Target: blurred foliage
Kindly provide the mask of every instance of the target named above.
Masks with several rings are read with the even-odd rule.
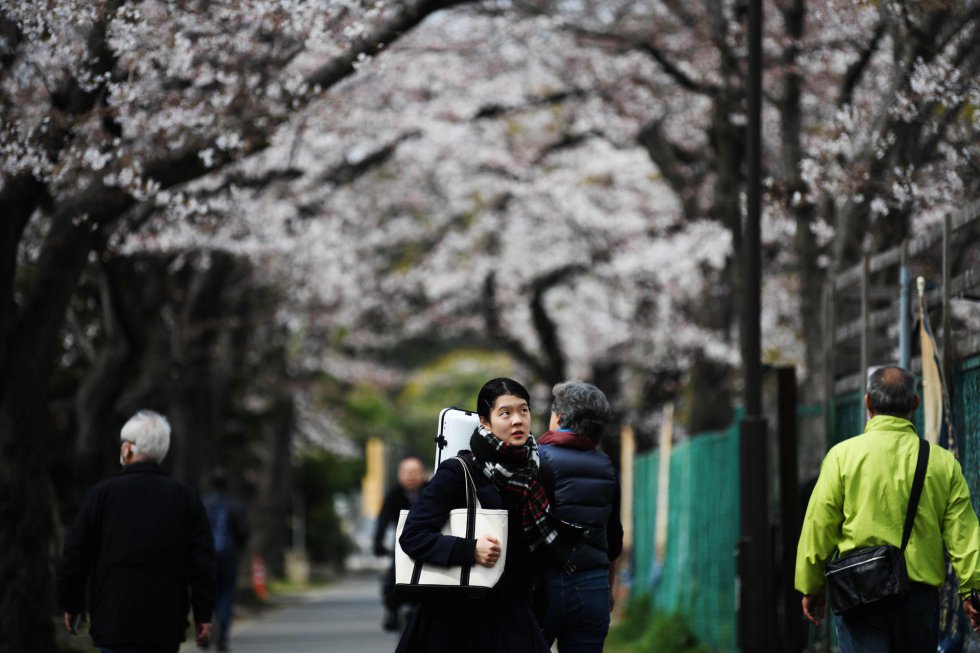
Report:
[[[363,475],[365,466],[363,460],[346,458],[322,449],[312,449],[301,454],[295,478],[296,488],[304,498],[306,513],[306,545],[311,560],[315,562],[327,562],[339,565],[350,551],[352,544],[341,526],[341,520],[336,510],[334,499],[337,495],[349,492],[358,486]]]
[[[653,611],[649,596],[645,595],[628,603],[622,622],[610,630],[606,648],[612,653],[620,651],[635,653],[711,653],[707,646],[698,643],[693,633],[682,617]]]
[[[340,410],[340,420],[346,432],[363,444],[369,437],[380,437],[387,440],[393,436],[398,438],[403,431],[403,424],[397,408],[391,398],[382,391],[367,385],[358,385],[347,392]]]
[[[500,376],[514,376],[516,366],[510,357],[502,353],[464,347],[438,356],[430,362],[417,366],[404,385],[391,391],[364,384],[343,388],[337,383],[328,379],[321,380],[319,396],[321,403],[331,408],[345,433],[361,445],[371,437],[379,437],[389,446],[390,458],[397,460],[403,454],[419,454],[427,461],[434,450],[433,440],[438,426],[438,415],[443,408],[454,406],[468,410],[475,410],[475,400],[480,388],[489,379]]]
[[[425,461],[429,461],[434,451],[434,438],[438,429],[438,418],[441,410],[450,406],[474,411],[478,392],[486,381],[496,377],[514,375],[515,365],[507,355],[483,350],[463,349],[442,356],[414,374],[395,399],[394,405],[401,420],[403,437],[402,444],[406,451],[421,455]]]

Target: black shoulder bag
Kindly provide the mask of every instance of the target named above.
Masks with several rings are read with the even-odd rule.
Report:
[[[904,526],[901,548],[888,545],[859,548],[827,564],[825,571],[828,599],[835,614],[842,615],[856,608],[876,603],[882,600],[901,597],[908,593],[909,581],[904,552],[909,541],[924,481],[929,455],[929,443],[921,438],[918,458],[913,480]]]

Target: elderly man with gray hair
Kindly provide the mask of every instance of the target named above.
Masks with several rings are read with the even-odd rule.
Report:
[[[960,464],[948,450],[921,442],[912,421],[919,402],[915,376],[906,369],[891,366],[878,369],[869,378],[865,402],[870,417],[863,432],[832,447],[824,460],[807,509],[797,551],[795,585],[802,594],[802,609],[806,618],[817,626],[824,617],[828,588],[849,587],[840,580],[861,569],[859,577],[876,579],[860,588],[857,601],[840,592],[832,595],[843,600],[834,607],[840,653],[935,652],[939,643],[939,591],[946,579],[946,554],[956,574],[964,607],[974,629],[980,628],[980,615],[969,596],[980,587],[980,529]],[[890,581],[897,576],[874,572],[887,559],[905,583]],[[828,570],[836,553],[841,558]]]
[[[102,653],[176,653],[185,637],[188,610],[192,609],[198,645],[208,646],[215,591],[215,562],[210,525],[199,495],[190,487],[169,477],[159,465],[169,451],[170,425],[164,417],[147,409],[137,413],[122,427],[119,447],[122,470],[115,476],[100,483],[90,491],[66,538],[58,581],[66,629],[74,635],[86,607],[91,619],[90,635]]]
[[[623,549],[623,531],[620,519],[620,488],[617,473],[609,457],[596,449],[612,416],[607,397],[595,386],[579,381],[568,381],[554,385],[550,430],[539,438],[540,478],[557,517],[586,527],[583,542],[573,551],[570,562],[576,567],[572,574],[552,570],[547,579],[547,605],[542,632],[550,645],[557,640],[559,653],[601,652],[608,632],[613,601],[611,591],[616,561]]]

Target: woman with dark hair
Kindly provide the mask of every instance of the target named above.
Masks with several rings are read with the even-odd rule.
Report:
[[[550,430],[540,437],[541,479],[555,512],[560,518],[583,525],[586,529],[584,540],[571,556],[574,572],[556,568],[548,575],[547,586],[548,604],[543,626],[544,634],[549,645],[557,639],[559,653],[601,653],[609,627],[612,604],[611,586],[615,570],[614,561],[622,552],[623,531],[620,519],[620,488],[616,472],[608,456],[596,448],[612,415],[608,400],[597,387],[580,381],[568,381],[554,386]]]
[[[479,652],[496,653],[545,653],[549,651],[530,606],[531,585],[537,567],[549,559],[551,564],[567,570],[571,546],[578,535],[578,529],[554,517],[539,481],[537,446],[531,432],[530,395],[523,385],[507,377],[487,381],[476,398],[480,424],[471,437],[471,452],[460,452],[472,471],[478,497],[483,508],[506,508],[508,512],[507,558],[500,561],[501,543],[485,535],[470,539],[444,535],[440,532],[452,509],[466,507],[464,471],[457,460],[444,461],[410,512],[399,541],[405,553],[416,560],[446,566],[477,564],[489,567],[504,563],[503,576],[487,597],[479,599],[423,600],[398,645],[397,653]]]

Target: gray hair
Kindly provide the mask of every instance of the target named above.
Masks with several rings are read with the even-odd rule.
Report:
[[[553,388],[552,412],[558,415],[560,427],[591,438],[598,443],[611,417],[610,405],[603,392],[593,385],[581,381],[573,380],[557,384]]]
[[[128,420],[122,428],[119,440],[133,442],[133,450],[135,454],[143,456],[158,463],[163,461],[169,449],[171,428],[169,423],[165,417],[153,411],[147,410],[141,410]]]
[[[875,413],[900,417],[910,417],[914,411],[916,396],[916,377],[909,371],[899,367],[888,366],[880,368],[869,377],[867,388],[870,406]]]

